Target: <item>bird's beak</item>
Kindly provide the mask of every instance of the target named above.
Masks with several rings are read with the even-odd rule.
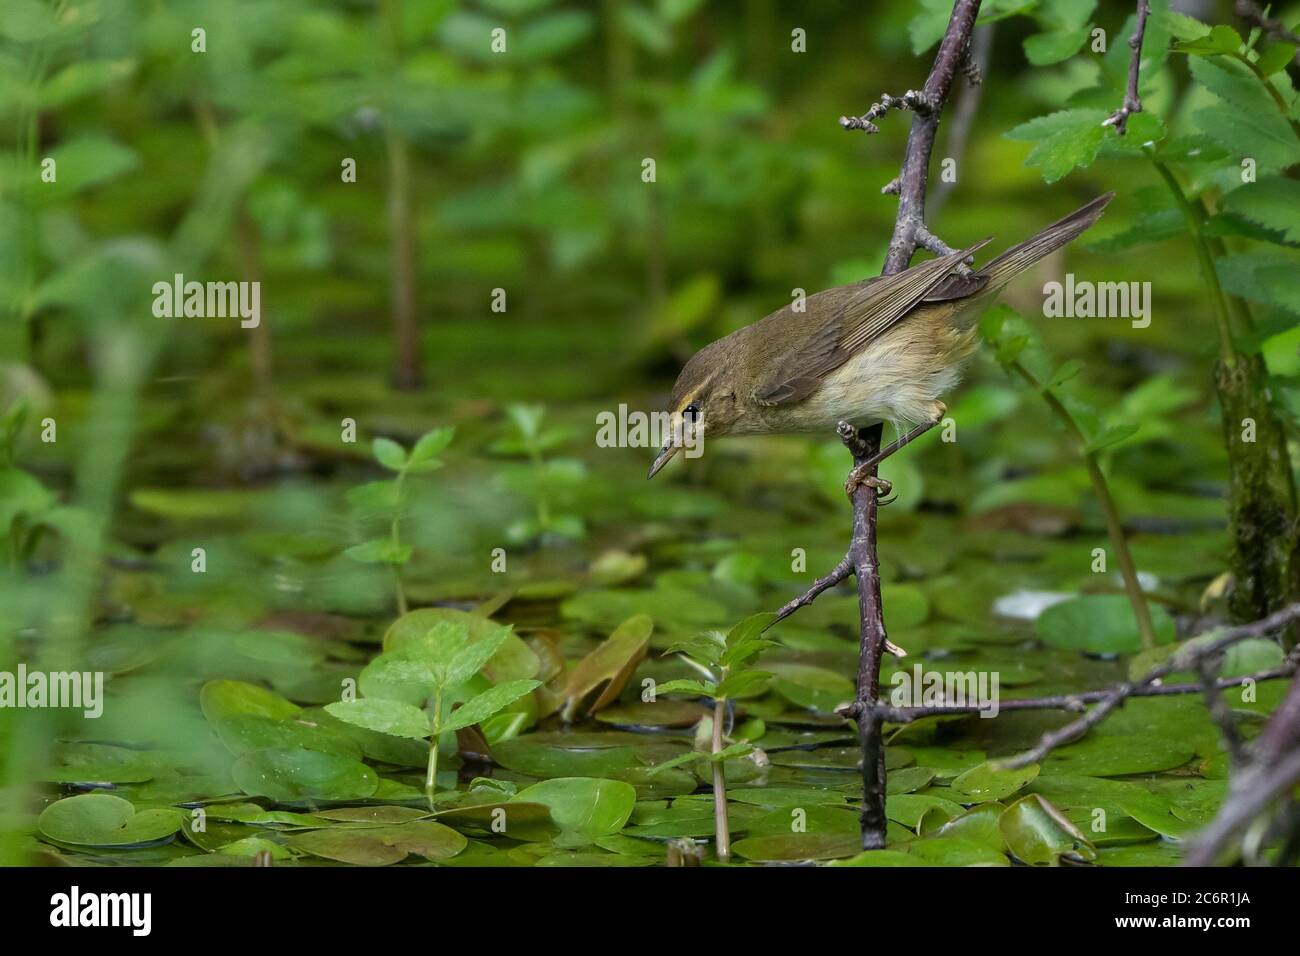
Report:
[[[657,454],[650,467],[647,477],[649,479],[653,478],[680,449],[681,446],[673,443],[671,438]]]

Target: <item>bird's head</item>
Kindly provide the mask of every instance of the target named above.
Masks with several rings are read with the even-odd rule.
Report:
[[[734,334],[700,349],[686,364],[673,387],[667,410],[672,418],[672,426],[665,442],[652,463],[648,477],[653,477],[679,451],[685,449],[687,457],[698,457],[703,451],[703,438],[706,432],[712,438],[724,436],[732,430],[741,413],[741,398],[734,355]]]

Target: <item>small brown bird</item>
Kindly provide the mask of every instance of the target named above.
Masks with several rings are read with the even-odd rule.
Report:
[[[1042,258],[1077,237],[1097,220],[1114,194],[1108,192],[972,272],[961,272],[958,266],[990,239],[897,273],[823,291],[807,298],[802,312],[789,305],[704,347],[687,362],[672,390],[668,411],[693,430],[691,438],[829,431],[843,420],[860,427],[877,422],[934,423],[946,412],[940,398],[959,382],[963,364],[975,347],[974,318],[1007,283]],[[651,465],[648,477],[654,477],[684,444],[680,432],[666,442]],[[866,478],[851,475],[849,490]]]

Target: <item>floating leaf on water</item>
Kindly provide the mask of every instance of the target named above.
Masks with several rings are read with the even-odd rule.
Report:
[[[586,777],[567,777],[542,781],[520,791],[509,803],[539,803],[548,807],[553,820],[562,828],[589,840],[619,832],[626,823],[636,803],[636,791],[631,785],[621,781]]]
[[[946,812],[951,819],[964,813],[964,809],[958,802],[927,794],[901,794],[888,797],[886,801],[886,817],[914,830],[926,812],[933,808],[938,808]]]
[[[681,728],[695,726],[708,712],[695,701],[663,698],[652,702],[638,701],[606,708],[595,715],[596,719],[602,723],[620,726],[646,728]]]
[[[1049,646],[1100,654],[1132,653],[1141,650],[1142,645],[1132,607],[1127,598],[1121,595],[1086,595],[1053,605],[1042,612],[1034,624],[1038,635]],[[1160,605],[1148,604],[1157,643],[1169,643],[1175,640],[1175,626],[1172,618]]]
[[[988,803],[979,805],[947,821],[934,832],[935,837],[949,837],[985,845],[999,852],[1004,849],[1005,844],[999,825],[1001,814],[1006,808],[998,803]]]
[[[948,836],[931,836],[907,843],[907,853],[932,865],[953,866],[1009,866],[1010,862],[1005,855],[984,843]]]
[[[61,843],[92,846],[123,846],[147,843],[171,836],[181,827],[181,813],[173,809],[152,809],[137,811],[129,801],[109,794],[92,793],[62,799],[46,807],[38,819],[37,828],[46,836]]]
[[[621,623],[607,639],[574,666],[570,672],[563,694],[565,699],[564,716],[570,721],[584,698],[603,683],[605,687],[586,711],[589,715],[614,702],[644,656],[653,630],[653,621],[648,615],[640,614],[629,618]]]
[[[648,562],[643,554],[632,554],[622,550],[614,549],[602,553],[590,564],[589,573],[595,583],[605,586],[614,586],[627,583],[641,576],[645,572]]]
[[[344,823],[386,825],[407,823],[429,815],[429,811],[410,807],[384,805],[358,807],[341,807],[315,811],[313,817]]]
[[[1040,769],[1038,764],[1033,764],[1017,769],[1002,769],[989,761],[963,772],[952,781],[951,785],[954,790],[975,800],[986,801],[997,801],[1017,793],[1028,783],[1038,776]]]
[[[1057,865],[1064,860],[1079,862],[1091,862],[1096,860],[1096,849],[1065,815],[1039,794],[1031,794],[1010,805],[1000,816],[999,826],[1010,852],[1020,861],[1033,865]]]
[[[804,860],[827,860],[852,856],[861,852],[861,837],[859,833],[843,832],[806,833],[793,833],[788,832],[749,837],[735,842],[732,847],[734,854],[745,859],[760,862],[788,862]]]
[[[256,796],[265,796],[277,801],[288,802],[318,799],[343,801],[368,797],[376,793],[380,780],[371,768],[356,760],[310,750],[274,748],[245,754],[236,761],[231,771],[237,784],[246,793]]]
[[[935,772],[932,768],[918,767],[907,767],[887,775],[887,795],[912,793],[929,785],[935,779]]]
[[[423,821],[385,827],[361,828],[334,828],[308,831],[291,836],[287,843],[293,848],[327,859],[364,866],[381,866],[399,862],[413,853],[435,861],[455,856],[468,844],[465,837],[448,827],[432,821]]]
[[[1129,737],[1091,735],[1080,741],[1057,749],[1048,755],[1043,764],[1044,772],[1084,776],[1109,777],[1158,772],[1182,766],[1195,755],[1195,748],[1191,743],[1153,736]]]
[[[903,851],[888,849],[864,851],[854,856],[844,859],[835,860],[827,865],[835,867],[911,867],[931,865],[924,858]]]

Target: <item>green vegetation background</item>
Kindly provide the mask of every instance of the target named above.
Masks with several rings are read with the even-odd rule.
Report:
[[[730,441],[646,484],[650,450],[596,448],[597,412],[656,408],[691,350],[808,293],[879,273],[897,203],[879,189],[897,173],[910,116],[889,114],[875,137],[841,131],[837,119],[923,82],[950,5],[667,0],[415,2],[8,0],[0,24],[0,290],[8,461],[0,492],[6,661],[108,670],[109,704],[94,723],[59,712],[0,711],[10,862],[41,851],[77,859],[103,851],[82,825],[38,830],[35,816],[67,786],[107,781],[136,811],[164,814],[136,859],[170,863],[238,843],[235,860],[272,845],[276,857],[346,859],[284,836],[327,818],[272,820],[256,807],[207,840],[166,808],[255,796],[302,811],[356,800],[357,790],[258,793],[230,771],[248,745],[222,747],[198,701],[205,681],[247,681],[274,690],[276,704],[221,704],[274,721],[338,700],[398,615],[393,574],[410,606],[483,607],[525,639],[547,689],[494,728],[500,799],[545,778],[600,777],[633,783],[639,803],[597,835],[495,843],[479,818],[460,826],[488,862],[654,862],[661,834],[708,836],[712,820],[687,770],[670,787],[643,770],[684,749],[702,712],[680,700],[668,718],[640,704],[641,680],[690,677],[668,644],[779,605],[841,557],[847,530],[843,450],[829,437]],[[997,32],[978,94],[960,81],[931,168],[930,225],[953,246],[990,235],[1009,246],[1107,189],[1119,194],[1098,227],[1007,292],[1053,364],[1080,359],[1067,391],[1105,443],[1104,463],[1155,606],[1161,640],[1215,607],[1227,558],[1225,454],[1212,377],[1219,341],[1192,247],[1141,141],[1204,134],[1197,112],[1235,107],[1172,55],[1145,79],[1145,112],[1125,144],[1092,146],[1024,123],[1063,108],[1109,110],[1121,102],[1129,4],[986,3]],[[958,440],[928,436],[886,467],[898,497],[881,512],[880,545],[890,637],[918,659],[1001,673],[1004,693],[1082,690],[1124,675],[1139,647],[1084,465],[1039,398],[1008,377],[986,348],[950,403]],[[1172,862],[1178,837],[1213,811],[1227,771],[1199,700],[1140,702],[1065,755],[1040,790],[1083,828],[1102,803],[1127,824],[1098,844],[1104,862]],[[830,712],[852,692],[854,601],[835,592],[774,633],[782,646],[763,655],[772,680],[738,715],[773,762],[732,822],[752,839],[787,830],[789,800],[848,804],[856,793],[851,736]],[[913,726],[890,742],[896,767],[919,770],[891,804],[904,843],[977,801],[948,799],[957,774],[1031,742],[1059,716],[1018,715]],[[1269,210],[1222,218],[1231,253],[1262,256],[1230,290],[1251,298],[1275,401],[1291,430],[1296,360],[1295,232]],[[654,618],[648,654],[620,700],[582,728],[619,755],[583,766],[556,736],[570,667],[636,614]],[[197,281],[260,278],[262,327],[240,330],[237,319],[154,317],[151,286],[179,272]],[[391,503],[375,490],[374,437],[411,444],[435,425],[456,426],[440,470],[406,484],[390,551],[359,562],[356,547],[386,536]],[[1152,321],[1040,318],[1042,283],[1070,271],[1080,280],[1152,282]],[[349,743],[307,740],[303,747],[380,767],[371,799],[417,806],[423,765],[333,729]],[[856,820],[841,806],[808,827],[834,842],[750,845],[752,859],[845,857]],[[1223,127],[1189,182],[1228,189],[1250,132]],[[419,354],[404,353],[391,316],[404,288],[414,295]],[[1026,859],[1000,844],[937,848],[939,863]],[[1089,600],[1028,622],[1031,591]],[[959,155],[946,135],[963,98],[980,101]],[[1267,141],[1260,174],[1291,169],[1294,143]],[[455,756],[441,765],[445,789],[464,790],[476,773]],[[1282,655],[1263,641],[1226,666],[1256,670]],[[425,832],[410,852],[436,860],[452,851]],[[403,235],[411,241],[413,276],[398,288]],[[1271,685],[1242,710],[1266,714],[1279,690]],[[1104,28],[1109,54],[1091,53],[1090,27]],[[953,156],[956,183],[939,183],[939,161]],[[740,757],[732,774],[743,790],[754,761]],[[57,182],[39,181],[45,157],[57,160]],[[506,27],[506,53],[490,49],[494,28]]]

